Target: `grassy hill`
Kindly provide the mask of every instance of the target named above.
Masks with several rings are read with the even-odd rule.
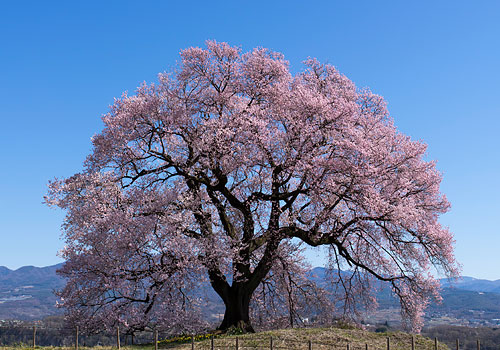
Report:
[[[298,329],[285,329],[238,336],[239,345],[240,349],[269,349],[272,336],[274,349],[284,349],[297,350],[308,349],[308,342],[311,341],[313,349],[347,349],[348,343],[351,350],[364,350],[367,343],[369,349],[383,350],[387,349],[387,338],[390,338],[390,348],[394,350],[406,350],[411,349],[411,341],[412,335],[401,332],[379,333],[356,329],[322,328],[302,328]],[[230,348],[235,349],[236,336],[227,336],[229,337],[219,338],[214,340],[215,348],[226,349]],[[434,349],[434,340],[418,335],[415,338],[416,349]],[[184,344],[176,347],[175,349],[184,350],[190,349],[190,344]],[[208,349],[211,341],[207,340],[199,343]],[[438,348],[442,350],[449,348],[446,345],[439,343]]]
[[[337,349],[347,349],[347,343],[351,350],[365,350],[366,343],[371,350],[387,350],[387,338],[390,338],[390,350],[410,350],[412,335],[401,332],[378,333],[357,329],[321,328],[302,328],[298,329],[287,329],[262,332],[253,334],[221,336],[214,339],[214,349],[235,349],[236,337],[238,337],[239,349],[269,349],[272,337],[273,349],[303,350],[308,348],[308,342],[312,341],[312,349],[316,350]],[[191,350],[191,344],[187,336],[184,343],[165,341],[160,341],[159,349]],[[415,350],[434,350],[434,341],[419,335],[415,335]],[[195,349],[210,349],[211,339],[195,342]],[[125,346],[121,349],[131,350],[154,349],[153,344],[146,345]],[[1,350],[12,349],[18,350],[23,349],[31,349],[28,347],[0,347]],[[95,347],[91,349],[107,350],[116,349],[116,347]],[[438,343],[438,350],[449,350],[445,344]],[[68,349],[74,349],[74,347],[62,348],[41,347],[40,349],[55,349],[59,350]]]

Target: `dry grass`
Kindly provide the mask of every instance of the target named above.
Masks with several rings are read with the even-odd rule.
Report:
[[[236,350],[236,338],[238,336],[239,350],[266,350],[270,349],[271,336],[273,341],[273,350],[308,350],[308,342],[311,341],[313,350],[347,350],[348,345],[350,350],[364,350],[368,343],[368,350],[387,350],[387,338],[390,338],[390,350],[411,350],[411,335],[401,332],[375,333],[357,329],[321,328],[304,328],[300,329],[288,329],[233,336],[226,336],[214,339],[214,350]],[[434,350],[434,341],[416,334],[415,339],[415,350]],[[191,350],[191,343],[183,344],[160,344],[159,349]],[[138,346],[122,346],[122,350],[137,350],[154,349],[154,344]],[[209,350],[211,340],[195,342],[195,350]],[[116,350],[116,347],[100,346],[90,348],[81,346],[79,350]],[[6,347],[0,346],[0,350],[30,350],[33,348],[24,346]],[[74,350],[74,347],[36,347],[41,350]],[[438,350],[449,350],[445,344],[438,343]]]
[[[387,338],[390,337],[390,350],[411,350],[411,335],[402,332],[376,333],[355,329],[321,328],[304,328],[302,329],[287,329],[243,335],[238,336],[239,349],[244,350],[266,350],[270,349],[271,336],[273,340],[273,349],[288,350],[308,350],[308,341],[311,341],[313,350],[346,350],[349,343],[349,350],[365,350],[368,343],[368,350],[387,350]],[[236,335],[214,339],[214,349],[219,350],[236,350]],[[415,350],[434,350],[434,341],[430,339],[417,335],[415,338]],[[195,349],[210,349],[210,340],[195,342]],[[172,348],[178,350],[191,350],[191,344],[182,344]],[[448,350],[446,344],[438,343],[438,350]]]
[[[36,346],[34,350],[75,350],[75,346],[69,347],[46,346]],[[17,346],[0,346],[0,350],[33,350],[33,346],[19,345]],[[116,347],[107,346],[85,347],[80,346],[78,350],[117,350]],[[138,350],[137,346],[133,348],[131,347],[121,347],[122,350]]]
[[[55,346],[36,346],[34,350],[75,350],[75,346],[68,346],[70,347],[62,346],[61,347]],[[79,350],[117,350],[116,346],[95,346],[93,347],[79,346]],[[154,349],[154,345],[148,345],[150,346],[142,345],[135,345],[133,346],[121,346],[121,350],[139,350]],[[33,346],[21,345],[16,346],[0,346],[0,350],[33,350]]]

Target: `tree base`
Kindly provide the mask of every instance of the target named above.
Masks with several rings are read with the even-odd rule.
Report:
[[[228,323],[223,321],[221,325],[217,328],[217,330],[223,333],[240,334],[251,333],[255,333],[255,331],[249,321],[237,320],[239,321],[234,322],[231,324]]]

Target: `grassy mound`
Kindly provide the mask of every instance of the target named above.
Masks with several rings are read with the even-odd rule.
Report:
[[[308,349],[308,344],[311,340],[312,349],[317,350],[335,349],[336,350],[347,350],[349,345],[349,350],[365,350],[367,345],[369,350],[387,350],[387,338],[389,338],[390,350],[411,350],[412,339],[412,335],[401,332],[377,333],[356,329],[322,328],[299,328],[297,329],[288,329],[278,330],[235,336],[227,336],[219,337],[214,339],[214,348],[219,350],[236,349],[236,338],[238,338],[239,349],[245,350],[258,349],[270,349],[271,337],[273,344],[273,349],[303,350]],[[415,335],[415,350],[434,350],[434,340],[419,335]],[[181,350],[191,350],[191,343],[177,345],[171,344],[162,344],[161,348],[171,348]],[[195,349],[210,349],[210,345],[211,340],[195,341]],[[445,344],[438,343],[438,350],[449,350]]]
[[[295,329],[287,329],[240,335],[220,335],[213,338],[215,350],[236,350],[236,340],[240,350],[268,350],[272,341],[274,350],[307,350],[311,340],[312,350],[366,350],[366,346],[371,350],[387,350],[387,341],[389,337],[390,350],[411,350],[412,335],[401,332],[378,333],[357,329],[325,328],[299,328]],[[191,350],[191,344],[190,337],[179,337],[171,340],[164,340],[159,342],[159,349]],[[434,340],[415,334],[415,350],[434,350]],[[196,350],[211,350],[211,340],[204,336],[196,338],[195,345]],[[137,350],[154,349],[154,343],[148,345],[122,346],[122,350]],[[74,349],[74,347],[37,347],[37,349],[50,350],[67,350]],[[87,349],[100,350],[115,350],[117,347],[96,347],[90,348],[80,347],[81,350]],[[4,347],[0,346],[0,350],[15,349],[13,350],[32,349],[31,347]],[[450,350],[445,344],[438,343],[438,350]]]

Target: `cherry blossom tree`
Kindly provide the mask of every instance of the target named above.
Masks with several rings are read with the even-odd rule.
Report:
[[[93,151],[88,157],[83,171],[69,178],[50,182],[47,202],[68,212],[63,227],[66,244],[61,254],[67,261],[61,272],[68,278],[68,284],[61,294],[70,313],[89,319],[108,312],[139,328],[152,320],[181,324],[200,306],[192,293],[204,277],[224,302],[226,310],[220,329],[224,330],[234,326],[251,332],[250,305],[262,305],[264,295],[270,291],[285,302],[292,325],[299,315],[292,305],[301,298],[293,289],[294,280],[304,282],[297,244],[328,248],[331,271],[339,273],[330,280],[342,294],[347,310],[351,310],[356,296],[370,297],[373,280],[386,281],[401,301],[402,313],[409,326],[416,330],[420,328],[423,311],[431,298],[439,298],[438,285],[432,274],[434,268],[449,276],[458,275],[458,265],[454,259],[452,234],[438,222],[439,216],[449,210],[449,203],[439,190],[441,176],[434,163],[424,160],[426,146],[397,131],[382,98],[365,89],[361,90],[332,66],[308,59],[302,72],[292,75],[283,55],[261,48],[245,53],[227,44],[208,41],[207,48],[189,48],[181,52],[181,63],[174,71],[160,74],[158,83],[139,87],[135,95],[118,98],[103,118],[104,130],[92,138]]]

